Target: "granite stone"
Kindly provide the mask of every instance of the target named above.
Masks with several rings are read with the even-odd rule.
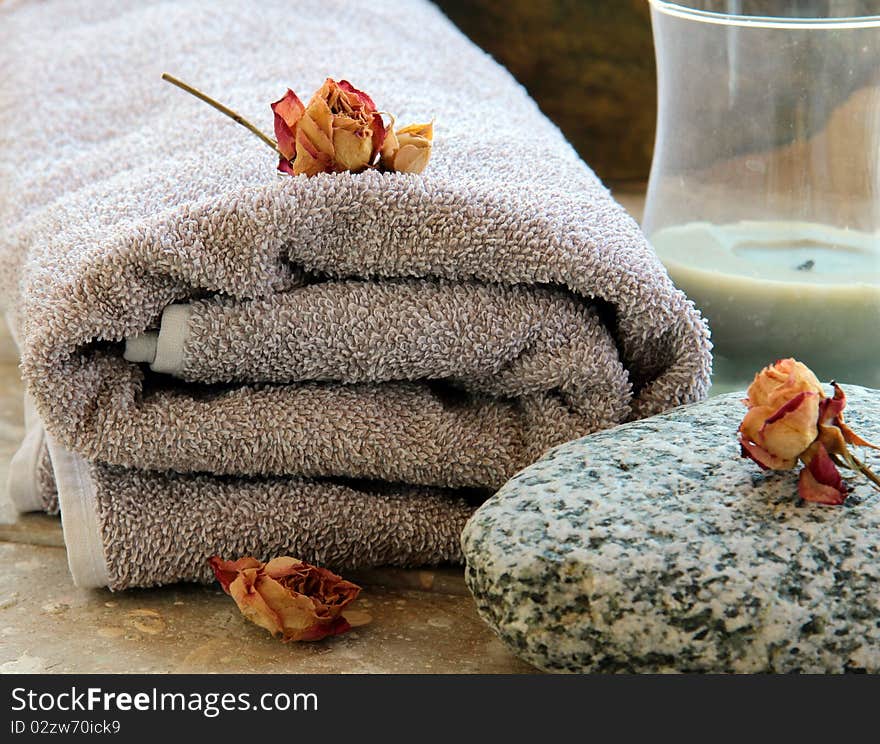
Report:
[[[519,473],[477,511],[466,527],[462,539],[467,562],[466,579],[483,617],[515,653],[543,670],[581,672],[880,672],[880,494],[864,479],[844,474],[852,489],[842,508],[798,502],[795,472],[762,472],[754,462],[740,458],[735,432],[744,412],[743,393],[732,393],[573,441],[549,451],[542,460]],[[866,439],[880,442],[880,392],[847,384],[847,422]],[[880,453],[865,451],[865,459],[880,471]]]

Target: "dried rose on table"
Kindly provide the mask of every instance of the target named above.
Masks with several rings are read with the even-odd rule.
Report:
[[[352,625],[342,613],[345,608],[358,596],[361,588],[326,569],[310,565],[292,557],[277,557],[265,564],[250,556],[234,561],[226,561],[216,556],[209,561],[215,576],[226,593],[232,596],[241,612],[247,619],[286,641],[312,641],[343,633],[351,629]]]
[[[433,123],[409,125],[394,132],[393,125],[386,126],[371,97],[345,80],[336,81],[329,77],[305,106],[293,90],[288,89],[284,96],[270,105],[274,118],[275,141],[238,114],[200,91],[165,73],[162,78],[206,102],[248,129],[279,154],[278,170],[291,175],[315,176],[319,173],[359,172],[368,168],[376,168],[396,172],[421,173],[428,164],[433,143]]]
[[[748,389],[745,402],[749,409],[739,428],[739,440],[743,456],[751,458],[763,469],[786,470],[794,468],[800,460],[805,466],[799,477],[798,488],[800,497],[806,501],[834,505],[841,505],[846,497],[847,487],[836,467],[846,467],[863,474],[880,488],[880,479],[850,452],[847,444],[880,449],[855,434],[844,421],[842,412],[846,404],[845,394],[838,384],[831,382],[835,395],[828,399],[813,372],[802,363],[790,358],[778,361],[759,372]]]

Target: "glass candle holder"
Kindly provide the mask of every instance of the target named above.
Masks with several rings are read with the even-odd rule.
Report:
[[[658,71],[658,124],[643,227],[674,282],[693,299],[708,320],[714,338],[716,390],[748,385],[757,369],[779,358],[794,356],[812,368],[820,378],[880,387],[880,40],[880,16],[860,16],[871,4],[853,0],[677,3],[650,0]]]

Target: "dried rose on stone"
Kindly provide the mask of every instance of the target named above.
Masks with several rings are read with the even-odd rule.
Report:
[[[433,138],[433,122],[425,124],[415,124],[404,127],[394,132],[390,126],[386,133],[385,141],[381,150],[381,163],[386,169],[398,172],[417,173],[423,172],[430,158]]]
[[[359,594],[361,588],[326,569],[310,565],[292,557],[277,557],[265,564],[250,556],[234,561],[226,561],[216,556],[209,561],[214,574],[226,593],[232,596],[243,615],[250,621],[266,629],[275,636],[281,635],[283,641],[311,641],[347,632],[352,626],[342,612]]]
[[[785,470],[794,468],[799,460],[806,466],[799,477],[798,488],[800,497],[806,501],[835,505],[842,504],[846,498],[847,488],[836,466],[848,467],[865,475],[880,487],[880,479],[851,453],[846,444],[880,449],[855,434],[844,422],[842,413],[846,400],[842,390],[835,382],[833,399],[826,396],[818,380],[809,368],[793,359],[782,359],[760,371],[748,389],[745,402],[749,409],[739,428],[739,440],[743,457],[751,457],[762,469]]]
[[[818,435],[818,423],[819,403],[825,396],[818,379],[805,365],[792,359],[783,359],[769,366],[756,375],[748,390],[746,403],[749,409],[739,429],[741,445],[746,454],[764,468],[782,470],[794,467],[800,454],[808,448]]]
[[[294,175],[304,174],[310,176],[323,172],[360,171],[374,164],[385,138],[385,126],[371,98],[344,80],[337,82],[328,77],[322,86],[305,107],[291,89],[278,101],[270,105],[275,116],[274,124],[280,158],[278,170]]]

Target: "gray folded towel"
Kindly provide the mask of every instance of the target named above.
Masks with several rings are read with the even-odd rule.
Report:
[[[209,578],[206,557],[289,553],[339,569],[379,564],[409,565],[460,560],[458,533],[474,504],[555,443],[701,398],[707,391],[710,361],[708,331],[694,307],[673,285],[636,226],[514,80],[423,0],[311,0],[254,3],[99,1],[84,4],[52,3],[0,5],[2,214],[0,245],[3,299],[22,347],[22,373],[38,414],[14,477],[33,480],[25,505],[50,504],[45,451],[51,458],[71,565],[78,583],[116,588]],[[328,76],[349,79],[404,123],[435,118],[434,154],[425,174],[347,173],[294,178],[276,173],[273,153],[245,131],[159,79],[163,69],[179,75],[271,130],[269,104],[289,86],[306,96]]]

